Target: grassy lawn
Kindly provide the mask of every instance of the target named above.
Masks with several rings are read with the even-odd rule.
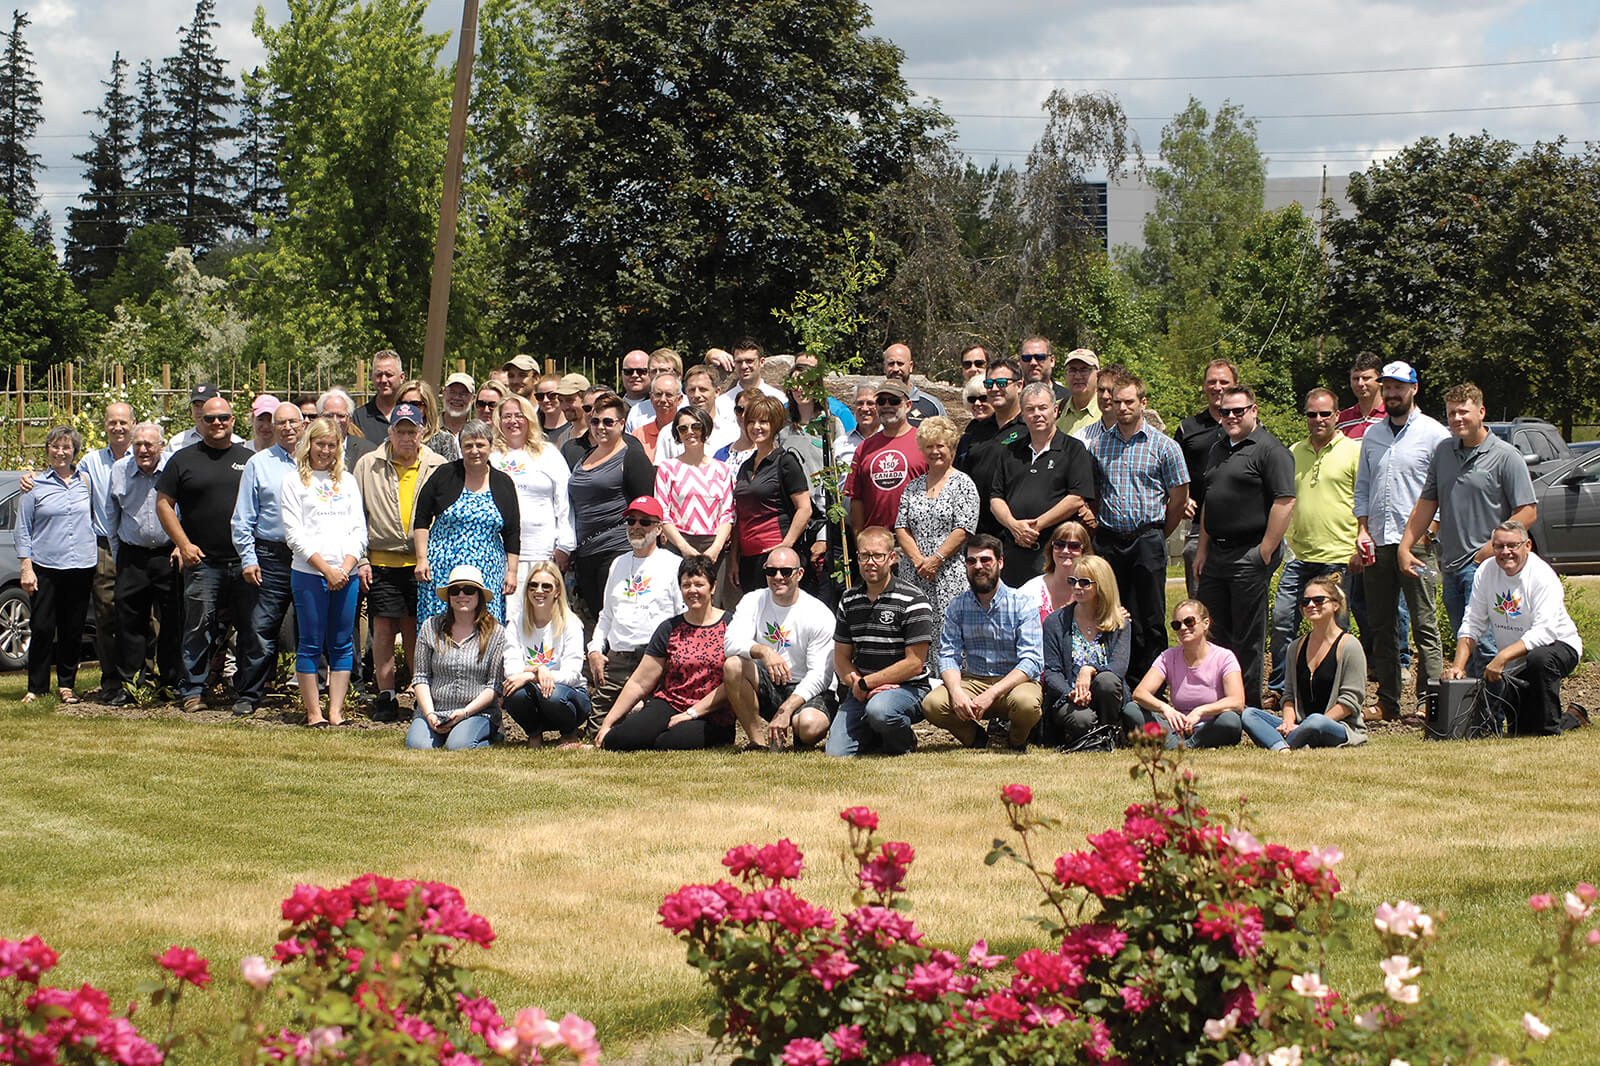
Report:
[[[706,1002],[678,944],[654,922],[661,895],[686,881],[716,879],[726,846],[789,836],[809,854],[806,890],[825,905],[846,906],[847,888],[835,858],[844,840],[837,810],[858,802],[878,808],[886,831],[915,845],[914,914],[933,939],[961,949],[980,936],[1009,952],[1036,942],[1023,917],[1036,900],[1015,868],[983,866],[982,856],[1002,825],[997,788],[1014,780],[1032,784],[1043,808],[1064,815],[1057,851],[1115,822],[1136,793],[1123,756],[1000,755],[937,750],[892,761],[841,762],[814,755],[615,756],[517,748],[458,754],[404,752],[398,730],[320,732],[178,721],[77,718],[19,705],[20,677],[0,677],[0,936],[38,932],[64,953],[55,982],[98,981],[125,1002],[151,954],[173,943],[196,945],[227,976],[241,955],[265,951],[277,937],[277,903],[296,882],[339,883],[364,870],[452,881],[498,932],[487,983],[506,1009],[532,1004],[591,1017],[612,1049],[703,1029]],[[1558,740],[1443,745],[1383,737],[1361,750],[1275,757],[1253,750],[1204,753],[1194,761],[1216,805],[1247,794],[1268,837],[1299,846],[1339,844],[1348,856],[1340,872],[1359,911],[1402,896],[1445,911],[1452,1003],[1514,1021],[1523,1011],[1533,924],[1525,897],[1600,879],[1600,827],[1592,799],[1600,729]],[[1600,1060],[1599,982],[1588,983],[1546,1019],[1568,1032],[1587,1029],[1542,1061],[1575,1064]],[[1333,962],[1333,984],[1377,988],[1374,945],[1358,927],[1355,949]]]

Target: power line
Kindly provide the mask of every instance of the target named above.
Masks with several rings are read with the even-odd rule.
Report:
[[[1411,110],[1283,114],[1247,115],[1250,120],[1284,120],[1419,116],[1440,114],[1530,110],[1566,107],[1583,107],[1600,105],[1600,100],[1464,107],[1453,107]],[[980,114],[952,113],[947,117],[965,119],[1038,120],[1043,114]],[[1154,121],[1169,122],[1173,116],[1129,116],[1128,122]]]
[[[1017,83],[1165,82],[1182,81],[1252,80],[1286,78],[1305,78],[1481,69],[1600,60],[1600,55],[1581,56],[1442,65],[1267,73],[1175,75],[1082,76],[1078,77],[958,76],[906,74],[907,80],[920,81]]]

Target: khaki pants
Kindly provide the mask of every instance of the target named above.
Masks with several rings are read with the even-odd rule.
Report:
[[[1014,747],[1024,744],[1042,715],[1042,690],[1038,682],[1026,681],[1013,687],[997,699],[984,715],[984,719],[1001,719],[1009,722],[1009,742]],[[980,747],[985,742],[985,732],[980,724],[957,716],[952,706],[948,686],[943,686],[931,692],[923,701],[923,711],[927,721],[950,732],[968,747]],[[963,676],[961,686],[968,695],[974,697],[990,689],[1000,678]]]

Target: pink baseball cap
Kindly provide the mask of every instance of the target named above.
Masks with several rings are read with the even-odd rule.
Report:
[[[264,414],[275,412],[281,402],[278,398],[269,394],[264,394],[256,397],[251,406],[252,418],[259,417]]]

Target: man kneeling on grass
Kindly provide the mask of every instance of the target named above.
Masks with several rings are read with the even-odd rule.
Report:
[[[800,589],[801,563],[795,550],[779,547],[769,552],[762,566],[768,588],[745,594],[734,613],[727,632],[724,682],[735,716],[753,739],[762,739],[774,750],[794,744],[812,746],[827,734],[830,722],[829,694],[833,673],[831,658],[834,627],[831,611],[820,601]]]
[[[967,747],[984,747],[988,737],[982,721],[991,718],[1009,722],[1009,750],[1025,752],[1029,735],[1042,715],[1042,692],[1038,679],[1042,670],[1042,632],[1035,598],[1000,582],[1004,550],[998,538],[981,533],[967,541],[964,554],[970,589],[951,600],[942,628],[937,661],[944,684],[922,702],[928,722],[950,731]]]

